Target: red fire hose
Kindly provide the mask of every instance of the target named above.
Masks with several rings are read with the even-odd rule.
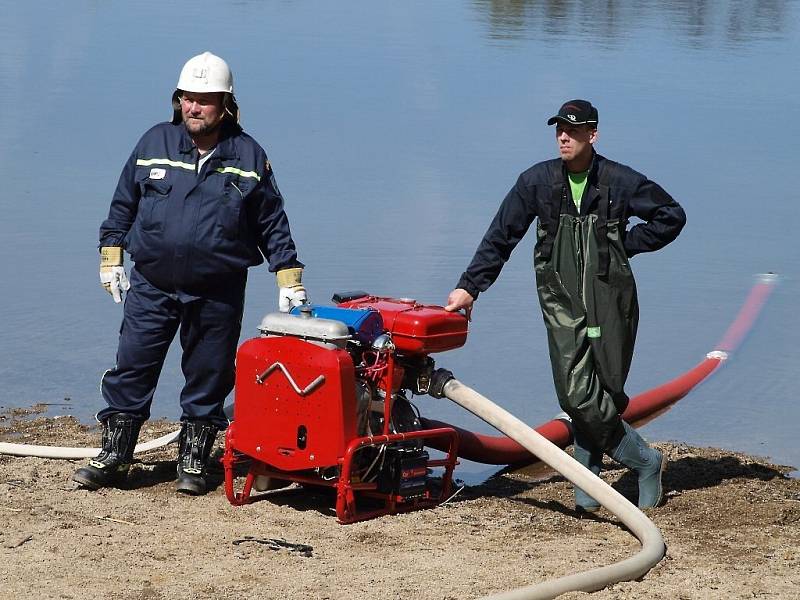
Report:
[[[629,405],[622,417],[633,426],[641,426],[667,411],[695,387],[709,376],[737,349],[757,318],[777,281],[777,275],[770,273],[759,275],[739,313],[714,350],[706,355],[705,359],[692,369],[664,384],[631,398]],[[476,462],[495,465],[530,464],[537,462],[538,458],[512,439],[504,436],[493,436],[476,433],[435,420],[422,418],[424,428],[453,427],[459,434],[459,457]],[[564,415],[543,424],[534,430],[559,447],[564,448],[572,444],[572,431],[568,417]]]

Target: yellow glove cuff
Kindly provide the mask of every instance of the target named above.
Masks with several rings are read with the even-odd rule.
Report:
[[[296,268],[290,268],[279,270],[276,274],[277,286],[280,288],[289,288],[300,287],[302,278],[303,269],[301,266]]]
[[[100,263],[101,267],[123,266],[123,249],[120,247],[100,247],[100,254],[101,258]]]

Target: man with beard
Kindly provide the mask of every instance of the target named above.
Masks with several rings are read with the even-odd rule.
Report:
[[[572,420],[575,459],[598,475],[605,453],[638,475],[639,492],[638,503],[642,509],[657,506],[663,498],[661,476],[666,460],[660,451],[649,446],[621,416],[629,402],[624,387],[632,358],[638,322],[638,301],[629,259],[639,253],[658,250],[675,239],[685,224],[685,212],[665,190],[633,169],[598,155],[593,146],[597,138],[598,110],[587,100],[570,100],[563,105],[547,123],[555,126],[560,158],[538,163],[522,173],[504,200],[465,272],[448,298],[446,311],[465,310],[468,316],[477,297],[495,281],[515,246],[537,218],[534,264],[538,296],[548,336],[551,365],[559,404]],[[578,488],[574,491],[577,511],[593,512],[600,508],[597,501]],[[628,228],[628,220],[632,217],[642,221]]]
[[[123,169],[108,215],[100,229],[100,282],[118,303],[126,292],[116,365],[105,373],[100,387],[107,406],[96,415],[103,426],[102,453],[74,473],[74,481],[93,490],[119,482],[126,477],[142,423],[149,418],[153,396],[169,345],[179,330],[182,350],[182,366],[185,382],[180,399],[182,410],[176,488],[180,493],[203,494],[206,490],[206,466],[217,432],[228,427],[222,404],[234,385],[234,360],[240,332],[248,268],[268,260],[269,270],[276,273],[280,311],[307,302],[301,279],[304,264],[299,262],[280,194],[264,149],[240,128],[231,72],[225,61],[209,52],[191,58],[183,67],[172,99],[173,119],[156,125],[143,135]],[[123,263],[123,249],[129,253],[134,263],[128,280]]]

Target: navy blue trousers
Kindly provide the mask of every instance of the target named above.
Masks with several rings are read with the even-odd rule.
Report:
[[[134,268],[131,272],[131,288],[126,296],[118,346],[116,366],[105,373],[101,383],[102,394],[108,406],[96,415],[100,421],[115,413],[128,413],[143,419],[149,418],[152,400],[168,349],[178,330],[182,349],[181,365],[185,381],[180,397],[182,420],[205,420],[224,430],[228,423],[223,411],[224,400],[233,388],[235,379],[235,355],[241,328],[246,273],[231,286],[229,280],[223,289],[214,290],[205,297],[184,301],[153,286]]]

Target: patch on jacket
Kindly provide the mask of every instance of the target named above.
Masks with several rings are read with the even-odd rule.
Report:
[[[166,175],[166,169],[160,168],[152,168],[149,174],[149,179],[157,180],[164,179]]]

